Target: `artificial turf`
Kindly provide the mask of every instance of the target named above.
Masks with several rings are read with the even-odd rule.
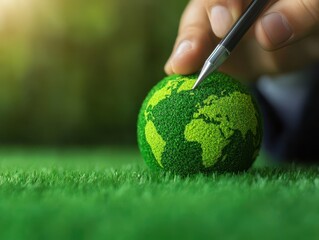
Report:
[[[280,167],[256,167],[245,173],[237,174],[213,174],[211,176],[197,175],[186,179],[169,174],[151,173],[144,165],[139,154],[135,148],[100,149],[66,149],[62,150],[40,149],[2,148],[0,154],[0,239],[175,239],[318,239],[319,233],[319,168],[315,166],[309,167],[290,166]]]

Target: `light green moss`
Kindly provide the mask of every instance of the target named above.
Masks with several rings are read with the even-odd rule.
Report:
[[[219,98],[213,94],[203,101],[203,107],[199,104],[197,105],[198,111],[194,113],[193,117],[194,119],[186,126],[184,134],[187,140],[197,142],[201,144],[202,152],[202,159],[204,167],[211,167],[222,155],[222,151],[226,145],[231,141],[227,140],[233,135],[235,130],[239,130],[241,133],[243,138],[245,138],[248,131],[252,131],[255,136],[258,123],[255,114],[254,106],[249,95],[238,92],[234,92],[227,96]],[[211,122],[212,123],[207,123],[203,118]]]
[[[156,92],[154,94],[150,99],[148,103],[146,108],[153,107],[157,105],[158,103],[171,95],[173,87],[174,88],[176,88],[178,81],[170,81],[161,89],[160,89]]]
[[[201,145],[202,153],[202,162],[205,167],[209,167],[213,165],[222,154],[223,149],[229,142],[221,133],[220,128],[218,125],[206,123],[203,119],[196,119],[191,121],[191,123],[186,126],[184,134],[185,134],[185,139],[192,142],[197,142]]]
[[[184,175],[201,172],[206,173],[216,170],[238,171],[248,169],[256,157],[260,146],[262,132],[259,112],[255,103],[247,88],[229,76],[221,73],[216,72],[211,75],[196,90],[191,89],[199,75],[182,76],[177,74],[164,79],[153,88],[145,100],[140,112],[138,124],[138,141],[141,152],[145,161],[152,169],[157,170],[163,169]]]
[[[220,98],[214,95],[210,96],[202,102],[203,104],[194,115],[194,119],[200,117],[201,115],[206,117],[210,120],[219,122],[221,126],[221,129],[226,137],[229,137],[230,131],[229,133],[228,129],[239,130],[242,134],[243,139],[248,131],[252,131],[254,135],[256,135],[257,127],[258,123],[255,112],[255,108],[252,101],[251,96],[238,92],[234,92],[227,96]]]
[[[177,93],[180,93],[182,91],[187,91],[191,90],[196,81],[196,80],[185,79],[185,80],[179,88],[178,87]]]
[[[148,121],[145,127],[145,133],[146,139],[150,146],[157,162],[163,169],[162,161],[161,163],[162,157],[162,155],[164,151],[166,143],[157,131],[155,126],[153,122],[152,121]]]

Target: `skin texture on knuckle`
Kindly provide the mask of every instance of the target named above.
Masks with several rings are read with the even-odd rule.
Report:
[[[319,0],[298,0],[298,2],[301,8],[303,8],[306,12],[307,13],[311,16],[314,22],[314,24],[318,29],[319,23]]]
[[[272,10],[275,11],[281,12],[285,17],[293,32],[293,35],[289,41],[284,45],[292,44],[313,34],[319,25],[319,0],[296,0],[291,2],[279,1],[273,5]]]

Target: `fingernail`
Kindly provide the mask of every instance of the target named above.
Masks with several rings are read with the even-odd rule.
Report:
[[[190,50],[192,49],[192,45],[191,41],[187,40],[183,40],[178,46],[174,54],[174,57],[178,56],[185,53],[185,52]]]
[[[271,13],[264,16],[261,22],[264,30],[269,39],[274,46],[278,46],[284,43],[290,39],[292,37],[293,33],[292,29],[289,25],[287,21],[284,16],[279,13]]]
[[[223,6],[219,5],[215,6],[211,9],[211,22],[212,28],[216,36],[221,37],[225,36],[227,32],[230,28],[232,24],[233,20],[231,14],[227,8]]]

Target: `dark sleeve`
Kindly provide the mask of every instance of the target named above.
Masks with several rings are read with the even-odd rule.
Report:
[[[264,119],[264,133],[263,148],[274,157],[281,160],[296,161],[301,161],[305,163],[315,162],[319,162],[319,70],[319,64],[302,71],[283,76],[272,78],[266,76],[261,78],[254,87],[254,91],[257,97]]]

